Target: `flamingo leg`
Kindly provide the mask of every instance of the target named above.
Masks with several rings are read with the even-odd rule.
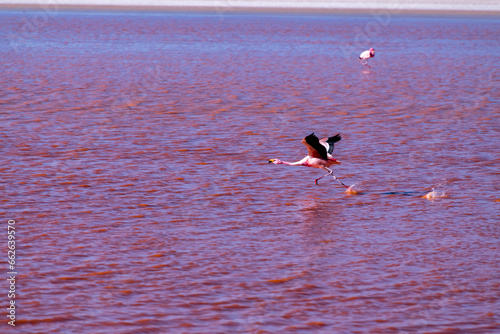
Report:
[[[360,62],[361,64],[369,68],[371,67],[368,65],[367,59],[361,59]]]
[[[334,175],[333,174],[333,170],[330,169],[326,167],[323,168],[329,172],[329,173],[323,176],[323,177],[329,175],[331,175],[333,179],[340,183],[342,185],[347,188],[348,188],[350,187],[346,185]],[[317,181],[316,179],[316,183],[317,185]]]
[[[326,176],[331,175],[331,174],[329,171],[328,173],[319,178],[315,180],[315,183],[318,187],[319,183],[318,185],[318,180],[319,180]]]

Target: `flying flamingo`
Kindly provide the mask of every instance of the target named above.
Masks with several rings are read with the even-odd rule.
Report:
[[[375,52],[374,48],[370,48],[370,49],[365,51],[360,54],[359,58],[362,64],[366,66],[371,67],[367,64],[367,60],[375,56]]]
[[[342,139],[340,133],[332,137],[320,139],[313,133],[302,139],[302,143],[307,147],[308,155],[299,161],[295,162],[287,162],[276,159],[270,159],[268,163],[283,164],[291,166],[304,166],[317,168],[321,168],[329,172],[321,177],[315,180],[315,184],[318,185],[318,180],[326,176],[331,175],[334,179],[347,188],[350,188],[342,183],[337,177],[333,175],[333,171],[327,167],[336,164],[340,164],[340,162],[332,157],[332,153],[334,148],[334,144]]]

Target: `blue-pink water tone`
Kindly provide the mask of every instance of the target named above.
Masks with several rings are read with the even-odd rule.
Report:
[[[1,333],[389,333],[500,333],[499,195],[499,19],[494,17],[340,16],[150,13],[53,12],[51,16],[28,11],[0,13],[2,74],[0,78],[0,126],[2,234],[0,240],[7,254],[7,219],[16,220],[17,263],[16,328],[8,326],[4,307]],[[313,131],[320,137],[343,134],[332,155],[343,163],[333,168],[336,176],[359,193],[350,195],[330,177],[314,183],[324,172],[318,169],[268,164],[270,157],[295,162],[308,152],[300,140]],[[377,54],[363,67],[357,56],[372,46]],[[7,282],[1,305],[7,306]]]

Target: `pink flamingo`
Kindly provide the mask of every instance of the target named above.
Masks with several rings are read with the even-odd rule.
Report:
[[[304,166],[317,168],[321,168],[329,172],[321,177],[315,180],[315,184],[318,185],[318,180],[326,176],[331,175],[334,179],[347,188],[350,188],[342,183],[337,177],[333,175],[333,171],[327,167],[335,164],[340,164],[340,162],[332,157],[332,153],[334,148],[334,144],[342,139],[340,134],[328,138],[324,138],[320,140],[313,133],[302,139],[302,143],[307,147],[308,155],[299,161],[295,162],[287,162],[276,159],[270,159],[268,163],[283,164],[291,166]]]
[[[366,66],[371,67],[367,64],[367,60],[375,56],[375,52],[374,48],[370,48],[370,49],[365,51],[360,54],[359,58],[362,64]]]

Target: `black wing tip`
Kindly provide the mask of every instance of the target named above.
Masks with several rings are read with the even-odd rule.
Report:
[[[341,134],[339,133],[331,137],[328,137],[326,141],[328,143],[334,143],[340,141],[342,138]],[[307,141],[314,138],[318,139],[319,142],[319,139],[315,134],[314,132],[309,135],[305,137],[306,141]]]
[[[339,133],[334,136],[330,137],[326,140],[326,142],[329,146],[328,151],[329,154],[333,154],[332,153],[334,149],[334,144],[342,139],[342,137],[340,133]]]
[[[305,137],[308,138],[317,137],[314,132],[309,135]]]
[[[333,136],[328,138],[327,141],[328,142],[332,142],[334,143],[339,141],[343,138],[342,137],[340,133],[337,134]]]
[[[314,132],[304,138],[307,140],[305,141],[309,142],[311,140],[315,141],[313,142],[319,141],[319,139],[315,134]]]

